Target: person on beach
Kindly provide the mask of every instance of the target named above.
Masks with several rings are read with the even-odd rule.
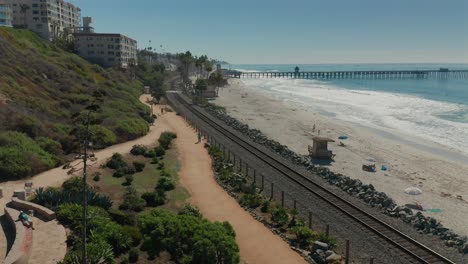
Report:
[[[164,113],[164,108],[161,108],[161,115],[165,114]]]
[[[201,132],[198,132],[197,137],[198,139],[197,144],[201,142],[202,135]]]
[[[15,221],[21,221],[23,225],[29,228],[30,226],[34,231],[33,223],[32,221],[26,213],[22,211],[21,210],[17,220]]]

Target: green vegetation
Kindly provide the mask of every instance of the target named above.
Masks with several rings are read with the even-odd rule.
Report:
[[[224,187],[231,191],[236,192],[239,196],[238,202],[245,208],[257,210],[258,214],[265,215],[269,226],[273,226],[283,233],[287,233],[286,236],[291,237],[293,245],[301,248],[306,249],[315,241],[319,240],[328,244],[332,247],[335,247],[337,242],[335,238],[328,236],[321,232],[317,232],[305,226],[303,220],[299,218],[297,210],[292,210],[289,212],[283,207],[270,200],[266,199],[261,192],[264,190],[257,190],[256,186],[248,181],[246,176],[235,172],[232,164],[224,160],[223,152],[215,146],[211,146],[208,150],[213,159],[213,164],[218,176]]]
[[[183,214],[179,215],[160,209],[154,209],[139,216],[138,220],[139,226],[144,236],[143,250],[147,251],[150,256],[157,256],[163,251],[168,251],[177,263],[198,263],[202,264],[219,263],[239,263],[239,250],[235,240],[235,234],[230,224],[226,222],[222,223],[218,222],[212,223],[205,219],[198,217]]]
[[[160,136],[158,140],[158,141],[162,147],[166,150],[170,148],[169,147],[173,139],[174,139],[177,137],[175,133],[169,132],[162,132]]]
[[[83,110],[93,99],[93,93],[98,90],[106,93],[100,105],[100,110],[92,115],[91,138],[94,148],[102,148],[139,137],[146,134],[152,118],[148,108],[138,100],[144,84],[151,80],[156,73],[165,75],[160,66],[147,67],[144,63],[131,71],[122,72],[114,69],[106,69],[90,63],[76,55],[62,49],[68,49],[68,41],[59,38],[55,43],[46,42],[31,31],[0,27],[0,33],[0,97],[0,134],[9,139],[0,145],[0,181],[23,178],[59,165],[65,161],[65,155],[78,151],[78,145],[75,136],[71,133],[76,126],[71,119],[72,115]]]

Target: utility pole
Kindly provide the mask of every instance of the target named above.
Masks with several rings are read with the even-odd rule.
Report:
[[[82,246],[82,263],[87,264],[87,251],[86,247],[87,227],[87,204],[88,206],[87,197],[87,162],[88,156],[87,149],[90,144],[89,139],[89,131],[90,117],[92,110],[90,109],[87,114],[86,120],[85,126],[86,124],[85,136],[83,144],[83,148],[84,155],[82,155],[83,163],[83,210],[82,214],[83,219],[83,223]]]

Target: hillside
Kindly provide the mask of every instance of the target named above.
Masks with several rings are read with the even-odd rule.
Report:
[[[74,54],[66,52],[41,39],[32,32],[0,27],[0,181],[28,176],[59,165],[77,149],[77,143],[71,132],[76,125],[71,120],[72,115],[83,110],[93,99],[92,95],[94,90],[105,91],[105,96],[100,111],[94,115],[91,129],[93,145],[97,148],[101,148],[138,137],[148,132],[148,123],[151,119],[148,107],[140,103],[138,98],[142,91],[142,81],[129,79],[129,74],[111,69],[106,69],[93,65]]]

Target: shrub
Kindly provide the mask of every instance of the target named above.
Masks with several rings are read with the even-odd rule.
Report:
[[[91,140],[96,148],[102,148],[115,144],[117,141],[117,137],[114,132],[107,128],[103,126],[99,125],[91,125],[90,128]]]
[[[144,154],[144,157],[149,158],[155,158],[156,156],[155,150],[153,149],[148,151]]]
[[[63,182],[62,187],[64,191],[68,191],[77,193],[81,193],[83,190],[83,179],[79,177],[73,177]]]
[[[161,178],[160,178],[156,187],[156,189],[167,191],[173,190],[175,187],[173,180],[167,177],[163,177]]]
[[[289,216],[286,210],[282,207],[277,207],[273,209],[271,213],[271,219],[277,224],[281,226],[282,226],[288,223],[289,217]]]
[[[139,212],[143,210],[146,205],[146,204],[145,200],[139,197],[137,192],[136,192],[135,188],[128,186],[130,187],[127,187],[123,196],[123,202],[119,207],[119,209],[124,210],[131,210],[137,212]]]
[[[144,163],[146,162],[140,161],[134,161],[133,164],[134,167],[137,173],[138,172],[144,171],[142,170],[144,169],[146,164]]]
[[[133,175],[129,174],[130,175],[126,175],[125,178],[126,182],[124,183],[127,185],[131,185],[133,181],[134,180]]]
[[[246,206],[250,208],[254,209],[258,207],[262,204],[263,198],[260,194],[244,194],[241,199],[240,203],[242,206]]]
[[[117,170],[113,173],[113,177],[119,178],[123,177],[126,173],[126,168],[121,168]]]
[[[261,212],[265,213],[269,212],[270,208],[270,201],[266,200],[262,203],[261,210]]]
[[[191,260],[183,263],[239,263],[239,249],[235,240],[235,232],[225,224],[217,222],[212,223],[205,219],[186,215],[176,215],[168,211],[159,209],[155,209],[139,216],[139,225],[144,237],[143,250],[148,251],[149,256],[155,256],[164,251],[168,251],[173,259],[178,263]]]
[[[134,246],[138,246],[141,242],[143,238],[143,236],[138,227],[132,226],[130,226],[126,225],[128,226],[123,226],[122,231],[128,235],[131,238],[133,243],[131,244]]]
[[[169,149],[170,144],[174,138],[175,139],[177,137],[175,133],[169,132],[162,132],[160,136],[158,140],[158,141],[163,148],[167,150],[168,149]]]
[[[134,145],[131,150],[130,153],[136,156],[141,155],[145,155],[145,154],[147,150],[145,146],[141,145]]]
[[[156,157],[160,157],[164,156],[166,152],[164,148],[165,147],[159,146],[154,149],[154,154],[155,152]]]
[[[12,179],[17,179],[33,175],[40,172],[54,167],[57,163],[57,158],[44,150],[33,140],[24,134],[22,133],[8,131],[6,132],[0,132],[0,176],[3,180]]]
[[[136,218],[134,213],[132,213],[116,209],[111,208],[108,212],[111,218],[116,222],[121,225],[125,225],[132,226],[136,224]]]
[[[106,166],[109,168],[116,170],[119,170],[117,169],[128,167],[128,166],[124,160],[123,159],[122,155],[118,153],[114,153],[110,160],[106,163]]]
[[[149,128],[148,123],[141,119],[131,118],[127,118],[125,119],[119,119],[116,124],[116,128],[115,128],[118,135],[122,138],[126,140],[131,140],[144,135],[148,132]]]
[[[59,156],[63,154],[62,147],[62,145],[58,142],[49,138],[43,137],[37,137],[36,140],[37,144],[44,150],[49,153],[56,156]]]
[[[198,218],[202,218],[202,215],[197,207],[193,206],[192,205],[187,203],[188,204],[185,204],[183,208],[179,211],[179,215],[186,215],[193,216]]]
[[[136,263],[138,261],[139,255],[138,249],[134,248],[132,248],[129,252],[129,262],[132,263]]]
[[[79,192],[70,191],[66,190],[62,190],[51,188],[46,189],[42,188],[38,188],[35,193],[34,199],[32,200],[33,202],[51,209],[54,210],[58,206],[65,203],[81,204],[83,196],[81,188]],[[92,189],[88,188],[87,193],[87,199],[89,205],[97,206],[105,209],[109,209],[112,205],[112,200],[108,196],[104,195],[98,194]]]
[[[93,180],[97,182],[97,181],[101,181],[100,180],[101,173],[99,172],[95,172],[93,175]]]
[[[307,227],[302,226],[298,226],[291,229],[289,230],[296,235],[296,242],[298,242],[300,247],[305,249],[306,248],[317,238],[317,234],[309,228]]]
[[[162,170],[164,169],[165,165],[165,163],[164,162],[160,162],[157,167],[157,169]]]
[[[150,207],[156,207],[165,204],[165,203],[167,199],[165,194],[164,191],[157,191],[155,192],[148,192],[144,193],[141,197],[146,201],[146,205]]]
[[[326,243],[332,248],[333,248],[337,245],[337,241],[336,238],[328,236],[326,236],[326,234],[322,232],[320,232],[316,238],[316,240],[318,240],[322,242]]]

